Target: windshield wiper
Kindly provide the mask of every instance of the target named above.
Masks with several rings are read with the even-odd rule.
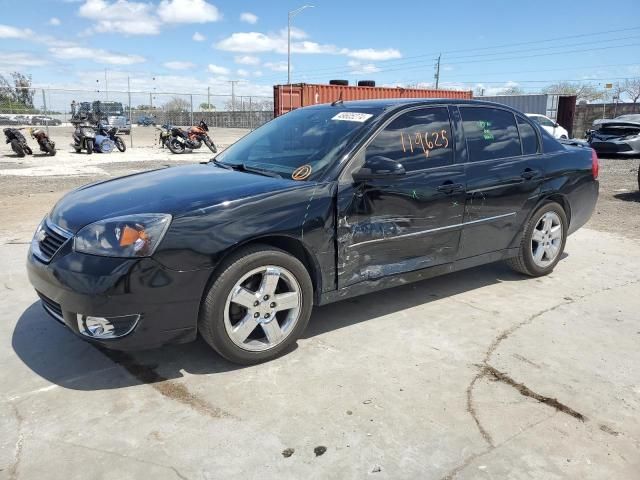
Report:
[[[239,164],[227,164],[235,169],[246,172],[258,174],[270,177],[277,178],[282,178],[282,176],[278,173],[250,166],[247,166],[244,162]]]
[[[223,163],[215,158],[213,158],[207,163],[212,163],[217,166],[228,170],[233,170],[233,168],[231,165]]]

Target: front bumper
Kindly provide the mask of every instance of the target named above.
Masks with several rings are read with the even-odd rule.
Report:
[[[28,278],[41,299],[45,311],[65,325],[74,333],[86,340],[111,348],[125,350],[152,348],[170,343],[181,343],[194,340],[197,334],[197,321],[201,299],[211,271],[207,270],[180,272],[166,268],[152,258],[128,259],[101,257],[74,252],[68,241],[47,264],[40,260],[29,250],[27,262]],[[107,317],[139,316],[132,330],[119,338],[103,339],[87,337],[81,333],[78,323],[78,314],[84,316]]]
[[[603,140],[593,139],[589,143],[590,147],[594,149],[599,154],[604,155],[608,154],[621,155],[627,155],[631,156],[640,154],[640,141],[629,142],[618,140]]]

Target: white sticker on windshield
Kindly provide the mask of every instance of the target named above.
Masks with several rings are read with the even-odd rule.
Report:
[[[332,117],[332,120],[352,121],[355,122],[364,122],[373,116],[372,114],[363,113],[357,112],[341,112]]]

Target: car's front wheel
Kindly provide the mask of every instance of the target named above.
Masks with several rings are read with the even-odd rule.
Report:
[[[564,209],[557,202],[548,202],[539,207],[528,222],[525,228],[519,250],[518,255],[506,261],[515,270],[530,276],[536,277],[545,275],[551,272],[559,261],[565,246],[568,227],[568,223]]]
[[[313,287],[308,271],[298,259],[279,249],[264,245],[254,245],[241,250],[224,262],[203,303],[199,320],[199,331],[205,341],[224,357],[232,362],[245,365],[258,363],[275,358],[292,346],[306,328],[312,310],[313,298]]]

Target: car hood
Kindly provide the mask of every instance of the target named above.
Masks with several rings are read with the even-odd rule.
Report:
[[[84,226],[99,220],[136,213],[167,213],[176,216],[199,209],[216,205],[224,202],[248,198],[294,188],[304,188],[309,183],[270,177],[249,173],[223,169],[210,164],[193,165],[165,168],[87,185],[71,192],[62,198],[51,211],[49,218],[51,222],[68,231],[74,233]]]

